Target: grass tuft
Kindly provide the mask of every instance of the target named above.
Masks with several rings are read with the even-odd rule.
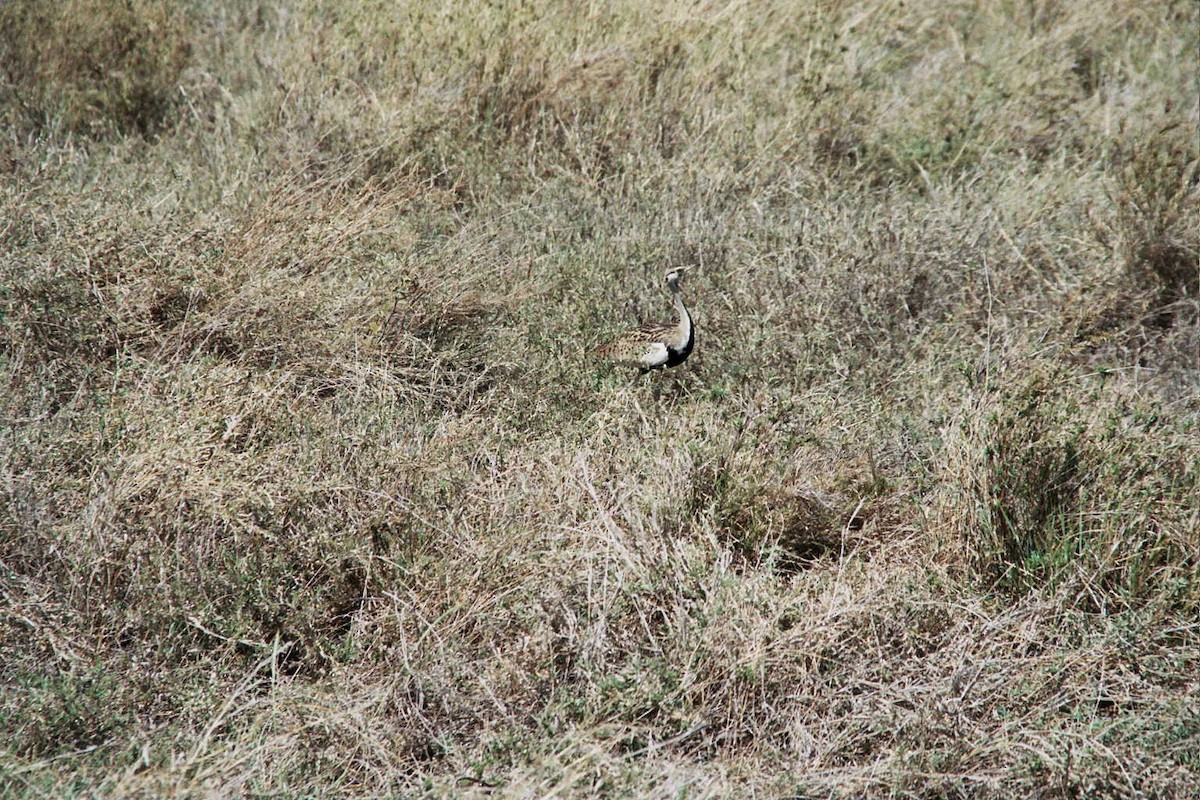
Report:
[[[186,15],[168,3],[146,0],[116,3],[105,0],[36,1],[7,5],[0,15],[0,61],[4,62],[5,92],[10,96],[9,109],[18,112],[21,123],[38,131],[65,131],[86,136],[152,134],[169,124],[179,99],[178,84],[191,59],[192,35]]]

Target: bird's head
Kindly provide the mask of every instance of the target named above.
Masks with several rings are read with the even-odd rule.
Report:
[[[680,280],[684,274],[692,269],[692,266],[685,266],[681,267],[675,267],[666,272],[665,279],[669,287],[676,288]]]

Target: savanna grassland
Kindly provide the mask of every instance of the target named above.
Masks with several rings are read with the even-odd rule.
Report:
[[[1200,793],[1200,5],[1119,0],[666,3],[30,0],[0,4],[0,788],[4,797],[1186,798]],[[597,360],[593,348],[627,326],[670,316],[662,273],[685,264],[698,348],[682,367],[641,378]]]

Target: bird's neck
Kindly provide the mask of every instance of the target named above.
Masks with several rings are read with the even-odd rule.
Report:
[[[686,342],[690,342],[692,335],[692,321],[690,315],[683,301],[682,294],[677,285],[672,288],[673,301],[679,317],[678,325],[682,340]]]

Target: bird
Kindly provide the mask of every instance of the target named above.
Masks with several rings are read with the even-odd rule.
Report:
[[[677,366],[685,361],[693,350],[695,339],[695,330],[691,316],[683,301],[679,280],[691,267],[675,267],[666,272],[665,277],[678,317],[676,322],[644,325],[626,332],[598,348],[597,352],[602,356],[620,364],[638,367],[642,375],[657,369]]]

